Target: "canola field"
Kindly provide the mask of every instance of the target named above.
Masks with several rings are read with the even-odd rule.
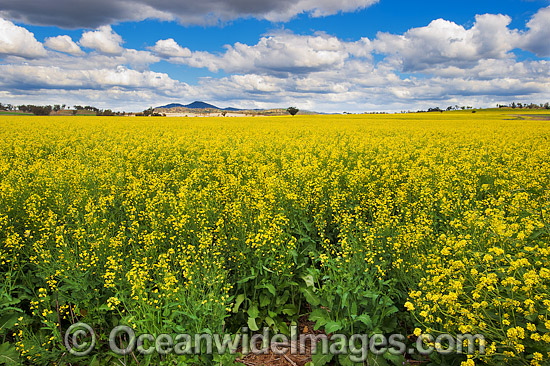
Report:
[[[0,365],[130,365],[233,365],[237,355],[116,355],[109,351],[105,337],[116,324],[130,325],[137,333],[237,333],[245,325],[253,332],[266,327],[281,334],[306,317],[315,323],[315,328],[326,333],[402,334],[411,343],[427,334],[484,334],[485,353],[374,356],[360,365],[549,365],[550,357],[550,121],[511,117],[508,112],[482,111],[394,115],[303,116],[243,118],[169,118],[0,116]],[[81,357],[67,352],[63,337],[71,324],[80,321],[91,325],[98,336],[94,351]],[[315,357],[310,365],[354,365],[348,356]]]

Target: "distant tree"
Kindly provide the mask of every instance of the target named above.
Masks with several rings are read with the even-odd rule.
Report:
[[[136,113],[136,116],[146,116],[161,117],[166,116],[165,114],[161,114],[155,111],[153,107],[151,107],[147,109],[140,113]]]
[[[105,110],[100,110],[96,112],[96,115],[99,116],[112,116],[116,114],[111,110],[109,109]]]
[[[50,105],[46,106],[29,106],[32,113],[36,115],[42,115],[40,116],[48,115],[50,114],[52,110],[52,106]]]
[[[95,107],[91,106],[84,106],[83,110],[84,109],[90,111],[97,112],[95,113],[99,112],[99,109]]]
[[[550,105],[547,101],[544,105],[544,108],[548,110],[549,108],[550,110]]]
[[[225,117],[227,113],[228,112],[224,111],[220,113],[222,114],[221,115],[224,117]]]
[[[299,109],[295,107],[290,107],[286,109],[287,112],[293,116],[297,114],[299,111]]]

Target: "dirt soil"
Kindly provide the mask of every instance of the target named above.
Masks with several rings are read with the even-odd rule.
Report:
[[[520,114],[516,115],[510,115],[519,119],[523,119],[538,120],[542,121],[543,120],[550,120],[550,114]]]
[[[240,359],[237,359],[237,365],[256,366],[304,366],[313,359],[311,358],[312,352],[310,342],[308,341],[300,354],[291,354],[290,347],[290,343],[285,345],[281,345],[280,349],[286,349],[285,354],[273,354],[270,348],[266,354],[255,354],[251,353]],[[321,331],[315,331],[314,328],[315,323],[308,320],[306,315],[299,319],[298,326],[300,331],[299,335],[310,334],[315,335],[324,333]],[[298,345],[294,345],[296,349],[299,349]]]

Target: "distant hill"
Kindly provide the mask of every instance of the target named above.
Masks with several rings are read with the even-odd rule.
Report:
[[[240,109],[231,107],[225,108],[220,108],[211,104],[200,101],[195,101],[195,102],[185,105],[177,103],[168,104],[163,106],[156,107],[156,109],[166,109],[177,108],[198,109],[212,109],[230,111],[239,111],[243,109]]]
[[[183,107],[185,107],[191,109],[220,109],[220,108],[211,104],[200,101],[196,101],[194,102],[189,104]]]
[[[282,115],[286,115],[289,113],[283,108],[261,109],[241,109],[232,107],[220,108],[211,104],[200,101],[195,101],[195,102],[185,105],[178,103],[173,103],[161,106],[155,108],[155,112],[160,113],[175,114],[185,114],[185,113],[206,115],[207,114],[221,114],[225,112],[248,115],[260,115],[267,116],[272,115],[277,116]],[[315,112],[302,110],[298,113],[302,115],[318,114]]]

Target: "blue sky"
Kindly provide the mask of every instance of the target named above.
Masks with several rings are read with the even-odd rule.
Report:
[[[203,100],[224,106],[263,108],[296,105],[300,108],[327,112],[350,111],[393,111],[452,105],[488,106],[514,101],[543,103],[550,100],[550,1],[464,1],[459,4],[439,1],[331,0],[204,0],[200,3],[183,0],[166,0],[159,6],[154,0],[137,0],[129,6],[123,0],[97,0],[93,6],[82,0],[24,1],[0,0],[0,68],[0,103],[44,103],[89,104],[121,110],[137,110],[170,102],[188,103],[194,100]]]

